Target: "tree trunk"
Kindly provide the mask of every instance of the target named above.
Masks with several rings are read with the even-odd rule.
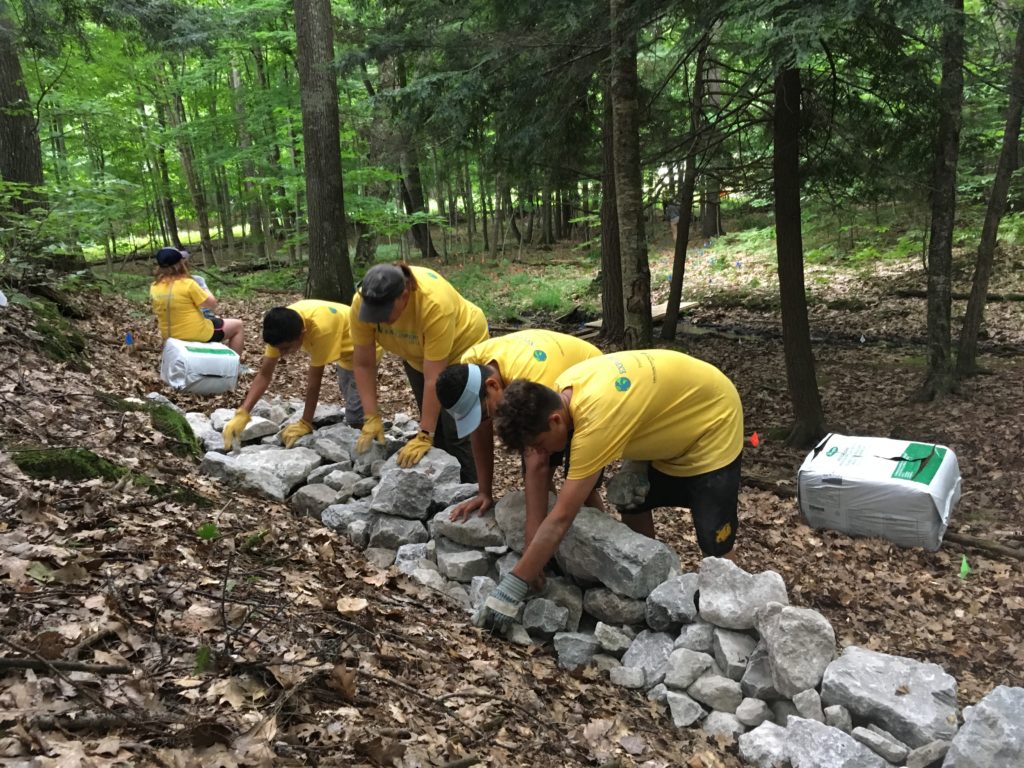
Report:
[[[159,171],[161,188],[160,195],[160,206],[170,238],[171,245],[180,250],[184,247],[181,242],[175,204],[171,191],[168,165],[166,155],[165,141],[167,136],[167,127],[166,110],[162,102],[158,99],[156,105],[157,120],[160,126],[160,138],[156,150],[157,163]]]
[[[465,154],[463,157],[463,197],[467,215],[468,254],[472,254],[474,247],[474,236],[476,232],[476,216],[473,197],[472,186],[472,179],[469,166],[468,158]]]
[[[794,416],[794,424],[787,441],[790,445],[803,448],[814,444],[826,433],[825,421],[815,371],[815,364],[811,346],[804,279],[801,224],[799,151],[801,82],[799,70],[789,66],[777,75],[775,83],[775,103],[773,121],[773,166],[775,218],[784,350],[788,385]]]
[[[942,37],[942,72],[935,158],[932,180],[931,211],[927,273],[928,280],[927,327],[928,367],[925,380],[917,394],[919,401],[930,401],[953,391],[956,385],[951,358],[951,306],[952,244],[955,219],[957,167],[959,152],[959,138],[962,121],[964,43],[964,0],[948,0],[948,14],[945,20]]]
[[[697,145],[703,120],[704,63],[710,39],[706,37],[698,48],[691,105],[691,143],[685,159],[679,193],[679,217],[674,244],[673,266],[666,312],[662,327],[661,338],[670,341],[675,339],[685,274],[689,232],[691,226],[696,177]],[[674,171],[670,178],[675,178]]]
[[[508,214],[508,218],[509,228],[515,238],[517,243],[522,243],[523,237],[519,229],[517,221],[517,210],[512,201],[511,192],[511,188],[507,187],[503,190],[503,194],[505,209]]]
[[[23,185],[11,199],[11,212],[19,216],[27,216],[36,207],[45,204],[42,188],[43,180],[42,153],[36,120],[26,87],[18,54],[16,33],[6,2],[0,0],[0,179],[7,184]],[[7,212],[0,210],[0,216]]]
[[[488,227],[488,195],[486,183],[486,176],[484,172],[481,151],[477,166],[479,179],[480,193],[481,220],[480,227],[483,240],[483,250],[487,253],[491,253],[489,232]]]
[[[305,296],[350,304],[355,288],[348,252],[341,169],[337,82],[334,66],[333,32],[330,0],[294,0],[300,99],[305,152],[306,192],[309,225],[309,271]]]
[[[421,176],[417,153],[414,149],[410,148],[401,153],[401,160],[404,192],[403,197],[407,214],[425,213],[426,209],[423,194]],[[432,241],[429,225],[424,221],[413,226],[412,230],[415,241],[424,259],[437,259],[439,256]],[[405,140],[411,144],[411,138]]]
[[[614,345],[621,345],[624,333],[624,310],[620,245],[616,201],[613,128],[612,121],[613,115],[609,76],[605,89],[602,122],[602,172],[600,222],[602,269],[602,337]]]
[[[637,32],[631,24],[637,0],[610,0],[612,37],[611,74],[612,112],[616,202],[621,254],[624,307],[624,327],[623,344],[630,349],[651,347],[652,335],[650,276],[644,223],[643,190],[639,136],[639,117],[637,59]]]
[[[258,175],[250,153],[252,142],[245,109],[245,92],[238,67],[232,64],[229,76],[229,81],[232,94],[232,101],[238,135],[239,147],[241,149],[243,178],[242,183],[246,214],[249,224],[249,237],[251,244],[263,250],[266,238],[265,225],[261,214],[260,193],[252,180]]]
[[[499,173],[495,179],[495,185],[494,208],[492,212],[493,224],[493,228],[492,239],[490,245],[490,258],[492,262],[496,261],[499,245],[503,245],[503,231],[504,222],[502,212],[502,202],[500,198],[500,191],[502,188],[502,181]]]
[[[974,375],[977,371],[976,361],[978,336],[984,314],[987,293],[993,265],[998,229],[1006,208],[1011,177],[1018,164],[1019,139],[1024,101],[1024,18],[1017,27],[1014,56],[1009,89],[1009,100],[1002,144],[979,244],[971,291],[960,336],[956,372],[959,378]]]
[[[176,91],[172,95],[172,100],[167,112],[172,128],[176,130],[179,153],[196,216],[200,237],[200,245],[204,266],[209,261],[216,264],[210,231],[209,213],[205,193],[197,172],[192,144],[184,129],[186,121],[182,95]]]

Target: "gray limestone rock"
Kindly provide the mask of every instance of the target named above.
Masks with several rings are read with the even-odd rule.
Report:
[[[937,740],[916,749],[910,751],[906,759],[906,764],[905,768],[938,768],[941,764],[950,747],[950,742]]]
[[[524,646],[532,646],[533,640],[525,628],[518,624],[512,624],[505,630],[505,636],[508,641],[514,644]]]
[[[210,420],[213,428],[219,432],[222,432],[225,425],[229,421],[235,416],[235,409],[225,408],[217,408],[210,415]]]
[[[203,446],[206,451],[220,452],[224,452],[223,443],[223,438],[220,432],[214,429],[209,419],[205,414],[198,412],[189,412],[185,414],[185,418],[191,428],[193,433],[196,438]]]
[[[646,620],[649,627],[656,631],[677,631],[682,625],[692,623],[697,618],[697,609],[694,598],[697,588],[698,576],[694,573],[672,575],[651,591],[646,600]]]
[[[825,718],[819,693],[814,689],[809,689],[793,695],[792,702],[800,716],[806,719],[824,723]]]
[[[608,502],[621,509],[629,510],[637,507],[643,503],[650,489],[650,482],[647,475],[648,462],[627,460],[623,462],[620,470],[605,483],[605,494]]]
[[[665,685],[671,688],[685,691],[699,678],[712,668],[714,661],[711,656],[683,648],[673,649],[668,658],[664,680]]]
[[[364,479],[357,473],[350,470],[336,470],[324,476],[323,483],[330,486],[338,491],[340,496],[347,499],[353,497],[355,484]]]
[[[705,719],[702,724],[702,729],[710,736],[724,736],[735,740],[747,730],[746,726],[740,722],[736,715],[724,712],[712,711]]]
[[[314,452],[303,448],[282,449],[262,447],[244,448],[235,456],[212,452],[206,454],[200,465],[200,471],[243,489],[251,490],[278,501],[284,501],[295,487],[299,486],[313,469],[321,462],[320,456]]]
[[[786,750],[792,768],[891,768],[886,761],[842,731],[818,722],[798,717],[791,717],[785,730]]]
[[[369,496],[373,490],[379,483],[379,479],[375,477],[369,477],[359,480],[353,487],[353,498],[363,498]]]
[[[321,520],[322,512],[328,507],[340,500],[338,492],[326,484],[310,484],[300,488],[289,498],[289,506],[298,514]]]
[[[315,409],[313,419],[313,424],[314,428],[320,428],[339,423],[344,419],[345,413],[344,407],[334,403],[318,403]]]
[[[410,573],[420,566],[420,561],[427,559],[427,543],[409,543],[401,546],[397,549],[394,564],[399,571],[403,573]]]
[[[566,574],[584,580],[598,582],[618,593],[633,598],[644,599],[660,584],[679,570],[679,559],[675,552],[663,543],[634,532],[627,526],[603,512],[585,507],[580,510],[556,553],[558,563]]]
[[[450,483],[441,485],[434,485],[431,508],[435,510],[445,509],[454,506],[463,501],[472,498],[477,494],[478,488],[477,483]]]
[[[645,687],[646,679],[643,669],[635,667],[630,667],[618,666],[609,671],[609,679],[612,684],[631,689],[641,689]]]
[[[750,635],[736,631],[716,627],[714,631],[714,659],[726,676],[739,682],[744,675],[749,658],[757,645],[757,641]]]
[[[408,469],[395,468],[387,470],[382,474],[380,482],[374,490],[371,499],[371,510],[384,514],[416,520],[426,520],[429,514],[432,481],[428,475],[414,468]]]
[[[284,423],[292,412],[292,409],[276,400],[272,400],[260,399],[254,406],[251,411],[251,416],[258,416],[274,422],[279,425]]]
[[[566,609],[567,615],[565,630],[569,632],[574,632],[578,630],[583,611],[583,594],[581,589],[566,578],[560,577],[551,577],[546,579],[544,586],[537,596],[547,599]]]
[[[757,611],[757,629],[767,648],[773,683],[777,691],[784,696],[792,696],[801,691],[817,687],[826,668],[834,657],[836,648],[834,631],[826,618],[816,611],[770,603]]]
[[[799,713],[792,701],[785,699],[770,702],[770,707],[773,714],[773,719],[776,724],[785,726],[788,722],[790,717],[799,717]]]
[[[388,568],[394,563],[396,556],[396,550],[378,548],[368,548],[363,552],[363,556],[370,562],[379,568],[384,569]]]
[[[525,543],[525,523],[526,517],[524,492],[516,491],[505,495],[495,504],[494,513],[494,518],[503,535],[506,543],[515,552],[522,553]],[[548,494],[548,512],[550,512],[555,500],[554,494]]]
[[[146,399],[158,404],[168,407],[180,414],[184,414],[183,409],[178,406],[165,396],[160,393],[154,391],[146,394]]]
[[[611,655],[617,657],[621,657],[629,647],[634,639],[631,636],[614,626],[598,621],[594,631],[594,636],[597,640],[602,650]]]
[[[409,574],[410,578],[422,585],[428,587],[437,591],[442,592],[446,589],[448,582],[440,573],[435,570],[427,568],[417,568]]]
[[[662,683],[661,683],[649,689],[647,695],[648,700],[665,703],[667,694],[669,693],[669,689]]]
[[[450,515],[455,506],[450,506],[434,514],[427,525],[433,537],[443,536],[462,545],[480,548],[503,545],[505,541],[502,531],[496,524],[493,511],[489,511],[481,515],[474,515],[467,519],[459,521],[451,521]]]
[[[519,555],[514,552],[510,552],[499,557],[495,564],[497,579],[498,582],[511,572],[519,560]]]
[[[608,624],[619,625],[632,625],[643,624],[646,611],[646,605],[643,601],[624,597],[604,587],[599,587],[586,590],[583,596],[583,607],[586,612],[595,618]]]
[[[553,637],[555,633],[565,630],[568,618],[568,610],[561,606],[545,598],[535,598],[526,603],[522,619],[522,624],[532,635],[547,638]]]
[[[755,647],[748,660],[747,667],[741,679],[741,686],[745,696],[756,698],[769,701],[781,698],[779,692],[775,689],[772,674],[767,647],[762,639]]]
[[[848,710],[844,707],[840,705],[831,705],[823,709],[823,713],[825,718],[824,722],[828,725],[837,728],[851,734],[853,728],[852,719]]]
[[[347,531],[349,524],[355,520],[363,520],[368,524],[376,515],[369,510],[369,505],[364,501],[355,501],[347,503],[331,505],[323,510],[321,514],[321,521],[328,528],[343,533]]]
[[[851,645],[825,671],[821,687],[822,702],[827,706],[838,704],[845,706],[854,718],[873,722],[884,728],[909,747],[915,748],[936,740],[951,741],[957,730],[956,701],[956,681],[937,665],[885,654]]]
[[[687,694],[711,709],[723,712],[734,713],[743,699],[742,691],[738,682],[722,676],[714,675],[707,675],[697,679],[687,690]]]
[[[478,576],[471,579],[469,593],[471,607],[476,611],[496,587],[497,583],[488,576]]]
[[[639,633],[623,656],[622,663],[624,667],[635,667],[643,669],[646,677],[646,685],[650,687],[663,681],[669,657],[672,652],[673,637],[665,633],[660,633],[644,630]]]
[[[434,486],[460,483],[461,469],[457,459],[439,448],[432,447],[413,469],[426,475]],[[387,459],[381,469],[381,477],[390,470],[399,469],[396,454]],[[432,499],[432,493],[427,493],[428,501]]]
[[[310,434],[304,436],[297,441],[296,445],[310,448],[318,453],[330,462],[341,462],[350,461],[356,463],[354,452],[355,444],[359,436],[359,431],[341,423],[321,428]]]
[[[909,753],[909,748],[900,742],[887,732],[882,729],[875,727],[862,728],[858,727],[852,730],[851,736],[888,762],[896,764],[902,764]]]
[[[326,477],[333,472],[340,470],[344,471],[351,469],[351,462],[334,462],[319,466],[309,474],[306,482],[310,484],[323,482]]]
[[[594,636],[586,633],[572,632],[562,632],[556,634],[553,639],[554,648],[558,657],[558,664],[561,668],[570,670],[587,665],[598,650],[598,644]]]
[[[766,702],[755,698],[748,698],[743,699],[737,708],[735,714],[738,720],[744,725],[750,728],[754,728],[771,719],[772,713]]]
[[[372,519],[360,518],[356,518],[349,521],[344,531],[352,544],[362,550],[367,548],[369,544]]]
[[[439,571],[449,579],[459,582],[468,583],[476,576],[485,576],[490,569],[491,558],[485,553],[478,549],[467,547],[442,537],[434,539],[436,547],[435,556]]]
[[[396,549],[406,544],[426,542],[429,536],[425,527],[420,521],[387,515],[376,514],[370,525],[368,546]]]
[[[717,626],[739,630],[752,629],[755,625],[755,615],[758,609],[772,602],[788,604],[787,591],[782,577],[774,571],[766,571],[755,575],[747,573],[727,559],[709,557],[702,560],[699,570],[698,588],[700,592],[700,613],[705,620]]]
[[[786,729],[770,721],[766,720],[754,729],[738,737],[739,754],[745,764],[756,768],[787,768],[789,764],[786,749]]]
[[[668,706],[673,725],[677,728],[688,728],[705,716],[706,712],[699,704],[686,694],[669,690],[665,694],[665,701]]]
[[[616,658],[607,654],[597,653],[591,658],[591,666],[601,672],[610,672],[610,670],[621,666],[621,662]]]
[[[692,624],[684,625],[674,643],[675,648],[685,648],[702,653],[712,654],[714,649],[714,626],[703,621],[699,620]]]
[[[268,436],[276,434],[278,430],[278,426],[275,422],[256,416],[252,416],[249,422],[243,430],[240,437],[243,444],[252,442]]]
[[[964,709],[964,725],[954,738],[943,763],[943,768],[976,768],[1002,766],[1024,766],[1024,688],[999,685],[974,705]]]

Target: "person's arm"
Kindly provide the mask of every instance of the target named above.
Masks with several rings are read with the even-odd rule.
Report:
[[[206,309],[215,310],[218,303],[216,299],[212,294],[208,294],[205,299],[198,305],[200,309]]]
[[[250,413],[256,404],[265,393],[271,383],[279,358],[272,358],[264,356],[262,359],[260,368],[253,380],[246,395],[241,408]]]
[[[436,433],[437,424],[441,409],[436,390],[437,379],[448,365],[448,359],[442,360],[423,360],[424,387],[420,422],[421,430],[428,432],[432,435]]]
[[[600,474],[599,472],[581,479],[567,480],[558,496],[554,507],[539,526],[533,539],[512,571],[513,574],[529,584],[534,582],[541,574],[545,566],[554,555],[587,497],[594,488]],[[546,484],[542,488],[546,491]]]
[[[470,440],[478,482],[478,493],[472,498],[462,502],[455,507],[450,514],[450,520],[457,521],[467,519],[475,512],[482,515],[493,506],[493,471],[494,457],[493,426],[490,419],[485,419],[471,435]]]
[[[315,367],[311,365],[308,369],[307,376],[307,383],[302,420],[308,424],[312,425],[315,412],[318,402],[324,370],[324,366],[319,366]]]
[[[365,415],[377,415],[376,378],[376,362],[375,347],[373,343],[365,345],[357,344],[353,346],[353,372]]]
[[[539,527],[547,515],[548,495],[552,485],[553,469],[549,464],[550,454],[529,448],[524,452],[525,474],[525,504],[526,508],[525,529],[525,547],[529,547]]]

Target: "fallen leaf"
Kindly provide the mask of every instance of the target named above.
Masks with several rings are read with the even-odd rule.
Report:
[[[338,613],[347,614],[357,613],[366,609],[368,605],[367,599],[361,598],[341,597],[337,600],[336,607]]]

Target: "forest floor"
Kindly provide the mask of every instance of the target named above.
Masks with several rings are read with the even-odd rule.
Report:
[[[146,413],[118,410],[109,399],[161,390],[188,411],[237,406],[242,393],[201,399],[164,390],[157,376],[159,350],[151,331],[130,356],[119,340],[149,309],[120,297],[87,289],[76,294],[86,318],[74,322],[88,349],[69,363],[55,363],[40,351],[49,327],[16,304],[0,312],[0,550],[0,762],[43,766],[164,765],[633,766],[739,766],[734,745],[706,740],[699,730],[676,732],[658,706],[591,673],[571,674],[558,669],[550,648],[512,646],[471,626],[461,611],[405,577],[369,564],[344,539],[276,503],[232,491],[197,473],[195,458],[177,455]],[[789,409],[774,273],[765,261],[696,244],[684,298],[700,301],[680,325],[677,347],[717,365],[734,380],[743,399],[747,434],[758,431],[761,445],[745,449],[737,561],[746,571],[776,570],[785,577],[792,604],[819,609],[835,626],[838,641],[939,663],[958,680],[961,707],[976,701],[997,684],[1024,685],[1024,560],[946,541],[937,552],[899,548],[885,541],[812,530],[801,523],[793,494],[797,469],[806,452],[782,445]],[[989,304],[981,362],[989,371],[938,403],[914,403],[912,396],[924,375],[925,300],[898,295],[926,286],[919,259],[848,266],[833,264],[807,268],[818,379],[830,428],[842,433],[901,437],[947,445],[958,454],[964,493],[949,530],[1020,548],[1024,542],[1024,303],[1008,301]],[[44,447],[86,447],[133,472],[119,481],[27,479],[9,460],[11,450]],[[225,314],[246,320],[248,364],[258,363],[260,318],[267,307],[300,298],[297,290],[222,301]],[[686,571],[700,559],[687,514],[662,510],[656,517],[660,536],[679,551]],[[386,355],[379,380],[384,413],[416,410],[396,359]],[[301,398],[306,363],[298,358],[283,361],[271,393]],[[1003,256],[991,290],[1022,292],[1020,256]],[[656,301],[665,294],[670,252],[665,242],[651,252]],[[553,251],[506,268],[544,273],[544,263],[577,258],[569,251]],[[504,490],[518,486],[518,463],[505,456],[496,481]],[[970,271],[962,268],[955,289],[967,290]],[[337,390],[325,385],[322,399],[336,402]],[[971,572],[959,576],[964,554]],[[83,668],[55,668],[70,660]]]

